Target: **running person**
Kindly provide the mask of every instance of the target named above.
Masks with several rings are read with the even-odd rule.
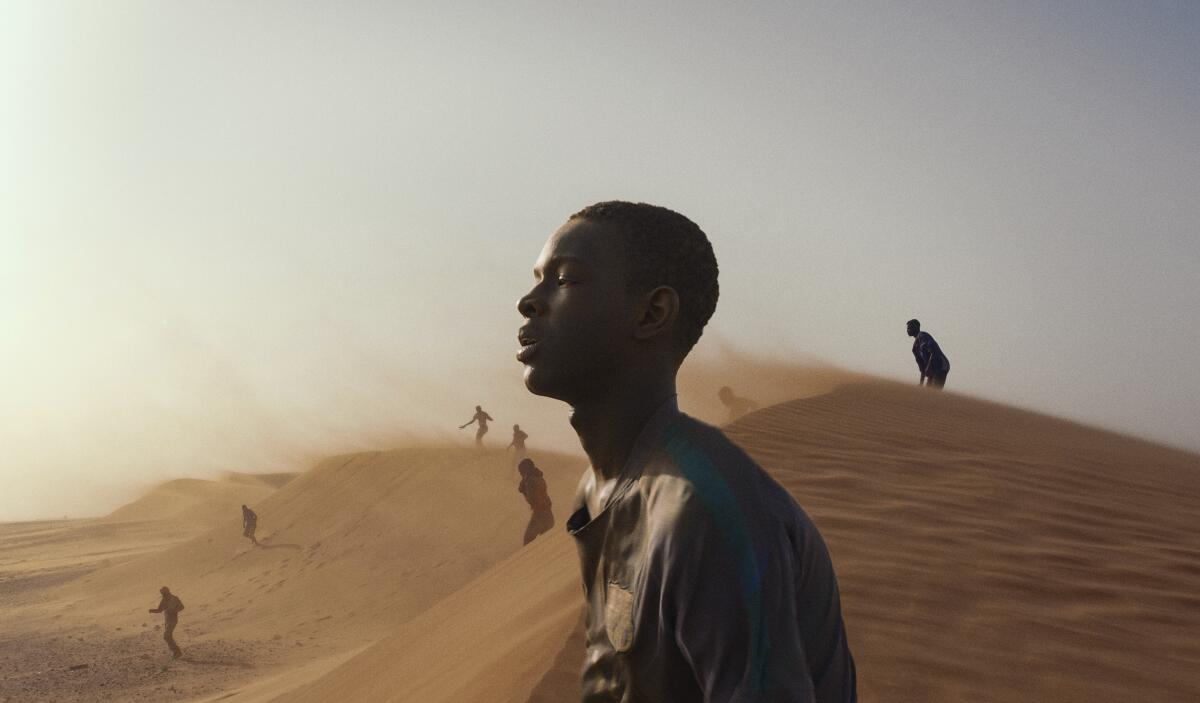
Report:
[[[512,440],[506,449],[513,448],[520,455],[524,455],[526,450],[525,441],[528,437],[527,433],[523,432],[518,425],[514,425]]]
[[[518,490],[523,494],[532,512],[530,520],[525,531],[523,544],[528,544],[539,535],[546,532],[552,528],[554,524],[551,501],[543,475],[531,459],[523,459],[517,467],[522,477]]]
[[[856,674],[844,627],[834,570],[823,538],[792,496],[721,432],[678,411],[675,375],[715,308],[718,295],[717,264],[707,237],[693,222],[673,211],[644,204],[606,201],[578,212],[550,237],[535,264],[533,288],[517,303],[525,322],[518,335],[525,384],[532,393],[565,401],[572,408],[571,422],[591,463],[582,477],[567,528],[578,546],[587,608],[587,651],[582,674],[583,703],[855,702]]]
[[[525,442],[529,435],[520,429],[519,425],[514,425],[512,439],[510,443],[506,449],[514,449],[513,457],[519,468],[521,461],[527,457]]]
[[[459,429],[463,429],[472,424],[478,422],[478,427],[475,438],[475,442],[476,446],[482,446],[482,438],[488,431],[487,421],[495,421],[492,417],[482,410],[481,406],[476,405],[476,411],[471,420],[459,427]]]

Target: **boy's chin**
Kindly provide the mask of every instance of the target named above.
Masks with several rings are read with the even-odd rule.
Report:
[[[523,379],[526,389],[534,395],[563,400],[563,390],[561,383],[556,382],[555,375],[542,368],[532,365],[525,365]]]
[[[547,383],[546,374],[533,366],[528,364],[524,367],[523,378],[524,384],[527,390],[534,395],[551,397],[550,390]]]

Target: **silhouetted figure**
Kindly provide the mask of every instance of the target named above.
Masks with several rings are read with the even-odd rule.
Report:
[[[257,514],[245,505],[242,505],[243,520],[244,536],[251,540],[254,546],[260,546],[255,535],[257,523]]]
[[[532,511],[531,517],[524,535],[523,544],[528,544],[539,535],[551,529],[554,524],[551,501],[543,475],[531,459],[524,459],[519,463],[518,468],[522,478],[519,487],[519,492],[523,494]]]
[[[523,432],[518,425],[514,425],[512,440],[506,449],[510,448],[515,450],[516,455],[524,457],[526,450],[525,441],[528,437],[527,433]]]
[[[159,589],[162,597],[157,608],[149,610],[150,613],[164,613],[164,632],[163,637],[175,659],[182,657],[182,651],[173,638],[174,631],[178,622],[178,613],[184,609],[183,603],[176,595],[172,594],[166,585]]]
[[[577,212],[548,239],[534,267],[534,286],[517,304],[526,322],[518,333],[525,385],[532,393],[565,401],[571,408],[570,420],[591,463],[579,486],[567,527],[578,548],[587,606],[587,651],[582,672],[582,703],[705,703],[722,701],[847,703],[856,700],[856,674],[844,627],[834,569],[822,536],[790,494],[719,430],[680,413],[676,403],[676,373],[714,311],[718,299],[717,263],[706,235],[689,219],[664,207],[608,201]]]
[[[737,396],[729,386],[725,386],[718,390],[718,396],[723,405],[729,410],[728,421],[731,422],[750,412],[758,409],[758,404],[747,398]]]
[[[919,319],[912,319],[907,322],[907,334],[915,338],[912,350],[921,375],[919,385],[926,385],[940,389],[944,387],[950,368],[950,363],[938,344],[928,332],[921,331]]]
[[[487,421],[495,421],[492,417],[482,410],[481,406],[477,405],[475,414],[470,421],[460,426],[461,430],[472,424],[478,422],[478,427],[475,439],[476,446],[482,446],[482,438],[488,431]]]

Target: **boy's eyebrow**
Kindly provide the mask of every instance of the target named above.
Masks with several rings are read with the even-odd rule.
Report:
[[[565,262],[570,261],[580,263],[584,263],[581,258],[567,254],[554,256],[545,263],[545,268],[552,268],[556,265]],[[535,277],[539,277],[543,269],[539,266],[534,266],[533,273]]]

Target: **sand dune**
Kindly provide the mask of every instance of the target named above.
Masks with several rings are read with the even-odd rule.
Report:
[[[3,548],[0,552],[0,592],[5,593],[10,606],[42,588],[69,581],[100,568],[110,567],[148,553],[156,553],[206,531],[215,525],[240,515],[241,501],[256,502],[272,493],[297,474],[265,474],[231,473],[220,480],[176,479],[155,487],[140,498],[102,518],[0,525]]]
[[[1200,511],[1200,457],[1117,435],[985,402],[890,383],[848,385],[833,393],[762,410],[729,427],[730,435],[754,454],[803,504],[824,532],[839,571],[851,641],[859,664],[861,699],[891,701],[1173,701],[1198,700],[1200,690],[1200,541],[1194,522]],[[566,701],[575,699],[582,643],[575,627],[581,601],[570,540],[559,535],[505,561],[397,632],[300,691],[286,692],[276,701]]]
[[[1194,517],[1200,513],[1200,457],[1056,419],[954,395],[941,395],[894,384],[853,385],[826,396],[772,408],[736,425],[729,434],[749,449],[809,510],[827,538],[838,569],[851,641],[859,663],[864,700],[1132,701],[1196,700],[1200,693],[1200,595],[1200,540]]]
[[[1061,420],[955,395],[882,382],[863,382],[759,410],[727,430],[801,501],[826,537],[839,575],[849,633],[859,667],[863,701],[1187,701],[1200,699],[1200,579],[1200,457]],[[263,498],[257,506],[265,549],[249,549],[236,520],[185,541],[102,569],[80,556],[65,524],[4,526],[0,566],[39,549],[82,564],[66,583],[11,582],[0,615],[16,626],[0,637],[0,650],[19,642],[49,661],[39,673],[21,670],[22,657],[0,673],[0,700],[87,700],[99,681],[111,700],[332,701],[568,701],[576,698],[581,596],[571,539],[559,531],[582,461],[548,454],[543,460],[560,521],[554,532],[521,549],[519,538],[528,514],[515,490],[516,474],[502,453],[430,447],[331,458]],[[193,659],[163,666],[164,650],[146,613],[161,582],[171,584],[187,603],[178,637]],[[77,660],[94,664],[83,674],[58,664]],[[108,529],[168,523],[114,522]]]
[[[220,523],[239,519],[241,504],[256,504],[297,475],[293,473],[254,474],[230,472],[222,480],[176,479],[159,485],[140,498],[114,511],[101,520],[108,522],[124,522],[146,520],[170,520],[209,527]]]
[[[210,646],[203,661],[212,662],[233,682],[276,668],[336,655],[375,640],[463,585],[491,565],[519,549],[528,511],[516,489],[516,474],[509,454],[462,449],[419,448],[330,458],[257,503],[261,548],[253,548],[241,535],[240,517],[236,512],[227,525],[150,555],[86,574],[9,613],[28,631],[44,623],[69,624],[75,634],[110,649],[129,630],[151,632],[162,618],[145,612],[157,603],[157,587],[167,583],[187,604],[178,637],[186,652],[217,639],[236,656],[222,657]],[[539,457],[553,498],[565,503],[582,468],[578,460],[546,454]],[[139,645],[157,660],[166,649],[150,633]],[[203,689],[204,676],[190,676],[182,686],[195,695]],[[136,682],[121,680],[110,685],[137,689]]]

